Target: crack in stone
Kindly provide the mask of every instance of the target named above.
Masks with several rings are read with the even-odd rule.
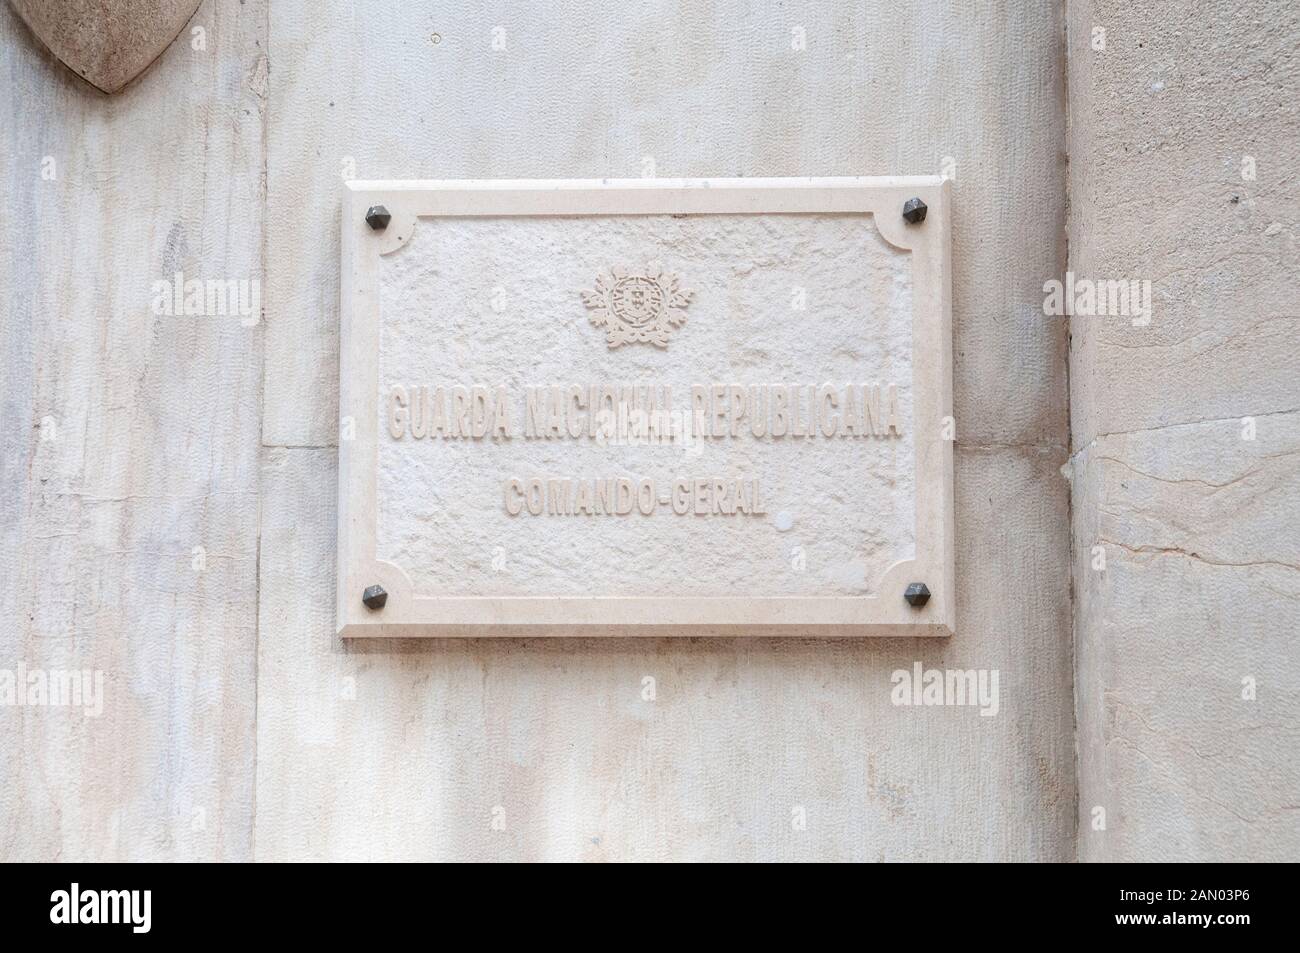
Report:
[[[1137,555],[1147,554],[1156,555],[1183,556],[1213,566],[1232,568],[1245,568],[1271,566],[1288,569],[1300,572],[1300,566],[1275,560],[1265,560],[1235,563],[1210,559],[1179,547],[1166,547],[1151,545],[1132,546],[1104,537],[1098,537],[1097,542],[1103,545],[1110,545]]]

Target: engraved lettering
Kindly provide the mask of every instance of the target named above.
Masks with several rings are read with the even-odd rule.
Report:
[[[408,401],[406,389],[400,385],[394,385],[390,391],[389,412],[389,432],[394,439],[402,439],[405,431],[407,416],[406,408]]]

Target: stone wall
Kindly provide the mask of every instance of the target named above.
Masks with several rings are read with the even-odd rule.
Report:
[[[0,665],[100,668],[108,674],[103,716],[33,708],[0,708],[0,855],[6,859],[1073,859],[1076,845],[1075,709],[1072,688],[1066,323],[1043,318],[1041,282],[1066,267],[1066,97],[1064,13],[1059,4],[869,2],[850,7],[745,3],[608,5],[567,0],[508,20],[496,4],[208,3],[195,16],[208,32],[204,51],[179,39],[142,78],[111,99],[82,84],[40,49],[8,7],[0,5],[0,172],[8,199],[0,226],[3,436],[0,470]],[[339,224],[341,179],[637,176],[951,174],[954,178],[954,286],[958,625],[951,641],[677,640],[436,641],[343,645],[333,635]],[[262,280],[264,320],[159,317],[149,310],[149,285],[180,270],[189,276]],[[999,669],[1000,711],[892,706],[890,673],[919,661],[927,667]],[[57,158],[57,179],[41,179],[42,157]]]
[[[1082,280],[1149,280],[1152,292],[1149,324],[1139,314],[1072,317],[1070,369],[1079,774],[1079,857],[1084,860],[1295,860],[1300,854],[1297,793],[1300,789],[1300,533],[1300,312],[1297,296],[1300,224],[1300,63],[1295,56],[1300,6],[1283,1],[1248,4],[1072,0],[1069,12],[1070,269]]]
[[[244,327],[238,319],[165,318],[152,313],[152,283],[180,272],[200,278],[261,278],[265,229],[266,6],[253,0],[247,4],[206,3],[201,12],[208,50],[196,53],[182,37],[139,82],[110,98],[79,80],[41,49],[6,3],[0,11],[0,402],[0,670],[102,670],[105,702],[99,718],[66,707],[0,707],[0,856],[6,860],[251,858],[256,755],[262,327]]]

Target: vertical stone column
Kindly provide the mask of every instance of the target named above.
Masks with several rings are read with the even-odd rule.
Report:
[[[1300,7],[1288,0],[1251,4],[1072,0],[1068,7],[1070,195],[1069,253],[1077,310],[1070,320],[1074,592],[1079,771],[1079,856],[1081,860],[1293,860],[1300,855],[1300,684],[1300,278],[1300,188],[1300,66],[1293,47],[1300,32]],[[1112,282],[1139,282],[1127,305]],[[1087,281],[1109,307],[1089,306]],[[1141,294],[1150,287],[1149,314]]]
[[[268,5],[251,2],[203,4],[186,31],[137,79],[110,97],[98,91],[48,53],[7,2],[0,5],[0,433],[0,861],[154,862],[245,861],[253,858],[263,311],[252,304],[262,282]],[[98,686],[83,713],[40,692],[18,704],[19,674],[33,689],[76,672],[80,685]],[[241,314],[223,294],[231,281],[248,308]],[[106,4],[81,4],[77,12],[90,19],[105,15]],[[174,308],[175,295],[197,289],[191,307]],[[138,5],[121,4],[112,11],[128,18]],[[96,75],[111,87],[122,75]]]
[[[684,6],[670,0],[618,6],[616,16],[594,3],[553,3],[543,19],[472,1],[436,13],[418,5],[272,3],[267,178],[267,293],[259,607],[256,855],[261,859],[1071,859],[1076,846],[1067,484],[1058,474],[1068,455],[1065,324],[1041,316],[1041,281],[1065,266],[1065,98],[1062,8],[1053,3],[781,5],[728,1]],[[950,640],[432,640],[419,645],[341,644],[334,636],[340,174],[356,179],[917,174],[952,174],[955,457],[959,633]],[[892,704],[893,672],[925,668],[999,671],[1000,712]],[[505,278],[521,319],[529,320],[528,287]],[[658,687],[653,702],[641,694],[647,677]]]

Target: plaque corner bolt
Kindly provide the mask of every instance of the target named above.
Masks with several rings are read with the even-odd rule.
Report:
[[[918,224],[924,221],[926,217],[928,209],[927,204],[918,197],[913,197],[905,202],[903,206],[903,218],[910,224]]]
[[[913,583],[907,586],[904,594],[904,598],[912,607],[917,608],[923,607],[930,599],[931,593],[925,583]]]
[[[372,230],[380,231],[386,228],[391,220],[391,214],[387,208],[382,204],[369,207],[365,215],[365,220]]]
[[[373,585],[366,588],[363,593],[362,600],[367,607],[372,610],[377,610],[381,609],[385,606],[388,596],[386,591],[381,585]]]

